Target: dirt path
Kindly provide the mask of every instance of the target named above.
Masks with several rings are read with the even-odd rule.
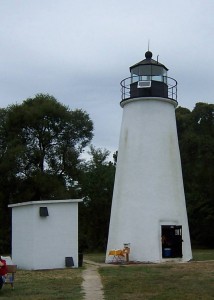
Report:
[[[83,280],[82,287],[85,294],[84,299],[87,300],[104,300],[103,289],[101,278],[98,272],[98,269],[100,265],[90,261],[85,261],[84,259],[84,261],[86,268],[83,272]]]

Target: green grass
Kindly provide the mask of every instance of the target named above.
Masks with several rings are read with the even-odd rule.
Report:
[[[127,300],[131,299],[136,300],[141,299],[164,300],[187,300],[198,299],[205,300],[214,299],[214,262],[210,261],[214,259],[214,249],[193,249],[193,262],[177,264],[154,264],[146,265],[118,266],[104,267],[100,268],[104,290],[106,300]],[[90,254],[84,255],[85,258],[96,262],[103,263],[105,260],[105,253],[94,253]],[[208,260],[209,262],[204,262]]]
[[[193,260],[196,261],[213,260],[214,260],[214,249],[194,249],[192,250],[193,254]]]
[[[206,300],[213,299],[214,291],[214,263],[202,262],[198,263],[192,262],[191,263],[181,264],[169,264],[129,266],[105,267],[100,268],[100,273],[102,277],[102,281],[104,286],[105,300],[127,300],[131,299],[136,300],[144,299],[161,300],[188,300],[197,299]]]
[[[104,263],[105,261],[105,253],[86,253],[88,254],[84,254],[84,259],[90,260],[95,262],[98,263]]]
[[[10,298],[16,300],[22,300],[24,299],[29,300],[33,299],[38,300],[64,299],[75,300],[83,300],[83,295],[81,289],[82,278],[81,275],[81,269],[58,269],[56,270],[34,271],[30,271],[18,270],[15,276],[15,288],[16,289],[12,290],[10,285],[5,285],[1,291],[0,289],[0,296],[1,300]]]
[[[214,261],[214,249],[193,249],[193,262],[181,264],[160,264],[120,266],[107,266],[99,268],[102,280],[104,286],[105,300],[131,300],[145,299],[160,300],[188,300],[197,299],[205,300],[214,299]],[[0,299],[29,300],[45,300],[58,299],[83,300],[83,291],[81,290],[82,276],[82,268],[76,269],[67,268],[59,270],[31,271],[18,270],[15,279],[15,288],[13,291],[9,285],[4,286],[0,293]],[[84,259],[92,260],[99,263],[104,263],[105,259],[105,253],[94,253],[90,254],[84,254]]]

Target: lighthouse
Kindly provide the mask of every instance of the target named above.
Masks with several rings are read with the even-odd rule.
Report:
[[[120,103],[123,110],[115,179],[106,256],[106,263],[112,262],[118,253],[123,257],[124,249],[129,249],[128,260],[136,262],[190,261],[192,257],[184,190],[175,114],[175,109],[177,105],[177,81],[167,76],[168,69],[157,60],[153,60],[151,51],[147,51],[143,60],[130,67],[130,77],[121,81],[122,99]]]

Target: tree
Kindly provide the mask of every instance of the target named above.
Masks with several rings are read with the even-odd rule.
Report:
[[[72,183],[78,178],[78,165],[80,161],[79,157],[85,147],[90,141],[92,137],[93,124],[87,113],[81,110],[76,110],[72,111],[67,107],[59,103],[53,96],[41,94],[37,94],[35,98],[30,98],[26,100],[20,105],[12,105],[6,111],[5,129],[7,138],[7,142],[2,136],[2,142],[5,146],[4,159],[2,163],[6,162],[6,168],[8,165],[8,158],[13,163],[10,169],[18,184],[25,185],[29,191],[26,195],[18,191],[17,200],[15,196],[14,201],[21,200],[18,194],[22,197],[22,201],[50,198],[63,197],[63,189],[65,194],[72,187]]]
[[[77,181],[79,176],[79,166],[81,162],[80,155],[91,140],[93,135],[93,124],[86,112],[78,109],[72,111],[67,107],[58,102],[54,97],[47,94],[37,94],[34,98],[30,98],[24,101],[21,105],[16,104],[0,110],[0,181],[1,185],[0,200],[1,217],[0,218],[1,226],[0,233],[3,237],[10,226],[9,223],[10,218],[7,207],[8,203],[28,201],[44,199],[57,199],[70,198],[76,196],[78,192],[75,187],[75,181]]]
[[[214,233],[212,229],[214,226],[214,187],[213,183],[214,173],[214,104],[197,103],[192,112],[184,108],[179,107],[176,111],[178,133],[181,156],[185,189],[189,219],[191,236],[194,242],[203,245],[214,246]]]
[[[112,162],[106,161],[110,153],[107,150],[95,149],[92,145],[90,149],[91,159],[83,167],[81,181],[80,179],[81,188],[84,198],[84,202],[80,206],[80,245],[81,249],[98,250],[104,250],[106,247],[110,217],[111,203],[113,190],[115,167]]]

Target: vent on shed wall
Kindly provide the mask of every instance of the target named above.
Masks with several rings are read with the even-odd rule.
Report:
[[[45,217],[49,216],[48,212],[48,208],[46,207],[41,207],[40,206],[39,213],[41,217]]]

